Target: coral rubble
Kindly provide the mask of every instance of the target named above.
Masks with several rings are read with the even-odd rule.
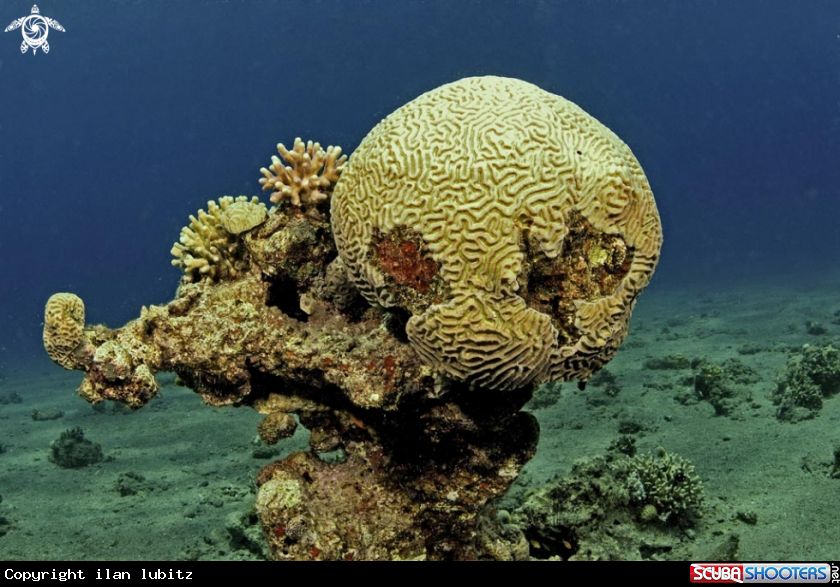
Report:
[[[535,451],[539,433],[535,418],[522,410],[540,380],[585,379],[612,357],[625,336],[632,306],[650,277],[658,258],[661,230],[649,186],[628,148],[613,134],[571,103],[517,80],[467,79],[419,98],[380,123],[346,165],[340,149],[296,140],[292,151],[277,147],[287,166],[276,157],[260,181],[277,206],[265,214],[254,199],[224,197],[193,217],[172,252],[185,273],[173,302],[141,309],[140,317],[117,329],[85,325],[78,298],[62,297],[48,303],[45,346],[56,363],[86,372],[78,392],[89,401],[116,400],[134,409],[143,406],[159,391],[154,373],[171,370],[210,405],[247,405],[266,415],[259,433],[268,444],[292,434],[298,423],[310,431],[310,450],[267,465],[258,475],[256,508],[274,559],[520,559],[528,556],[523,534],[493,513],[490,502],[503,494]],[[413,137],[411,114],[433,102],[452,115],[457,94],[476,106],[464,110],[478,114],[436,125],[454,131],[439,142],[424,118],[421,137]],[[393,160],[383,153],[403,138],[411,139]],[[481,222],[447,207],[450,200],[463,212],[473,208]],[[380,180],[394,189],[373,197]]]

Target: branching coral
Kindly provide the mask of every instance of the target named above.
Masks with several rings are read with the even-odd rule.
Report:
[[[278,151],[289,166],[285,166],[278,156],[272,156],[272,165],[267,169],[262,167],[260,171],[265,177],[259,181],[263,186],[263,191],[274,190],[270,198],[272,202],[277,203],[287,197],[295,207],[307,204],[315,204],[326,200],[334,185],[338,180],[347,159],[346,155],[342,156],[340,147],[329,146],[325,152],[319,143],[310,141],[305,144],[300,138],[296,138],[292,151],[287,150],[282,143],[277,145]]]
[[[208,201],[207,211],[199,210],[197,217],[190,215],[190,226],[182,228],[180,242],[174,245],[171,252],[176,258],[172,264],[183,268],[188,281],[198,281],[206,277],[215,280],[236,276],[242,265],[242,255],[237,234],[254,227],[265,220],[265,205],[259,203],[258,198],[224,196],[216,202]]]
[[[677,455],[667,452],[660,447],[656,453],[633,457],[629,462],[629,480],[632,486],[638,486],[640,492],[634,495],[634,500],[641,504],[654,507],[653,516],[663,521],[673,520],[679,523],[688,523],[701,515],[704,498],[703,486],[691,462]]]
[[[532,547],[531,554],[537,558],[559,557],[571,560],[639,560],[662,557],[667,560],[685,560],[687,552],[683,550],[684,534],[679,530],[692,526],[701,513],[702,501],[702,485],[692,465],[686,460],[660,449],[656,456],[629,457],[612,455],[581,459],[575,462],[569,474],[556,476],[545,485],[530,492],[522,505],[513,512],[513,522],[523,530]],[[649,548],[651,544],[658,544],[656,549]]]

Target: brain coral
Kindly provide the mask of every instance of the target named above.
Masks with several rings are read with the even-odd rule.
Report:
[[[655,270],[662,240],[661,224],[649,184],[633,153],[618,137],[575,104],[522,81],[496,77],[466,78],[426,93],[389,115],[368,134],[346,165],[333,193],[332,214],[336,243],[351,280],[370,302],[409,313],[406,331],[410,343],[426,363],[455,380],[494,389],[509,389],[544,380],[584,379],[613,357],[625,336],[634,302]]]
[[[267,210],[265,204],[259,202],[257,197],[253,197],[249,202],[245,196],[240,196],[237,200],[227,206],[221,215],[221,225],[231,234],[240,234],[252,229],[265,221],[267,214]]]
[[[43,337],[43,342],[46,350],[51,359],[64,368],[71,370],[79,368],[78,362],[73,353],[83,340],[85,321],[85,309],[83,301],[76,295],[69,293],[58,293],[51,296],[46,304]]]

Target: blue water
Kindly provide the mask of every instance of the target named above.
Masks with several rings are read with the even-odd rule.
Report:
[[[85,300],[88,322],[117,326],[137,316],[141,306],[171,300],[181,274],[169,252],[188,216],[223,194],[259,194],[259,168],[268,164],[278,142],[289,144],[298,136],[352,151],[380,119],[423,92],[466,76],[497,75],[521,78],[575,102],[627,141],[648,175],[662,219],[666,242],[651,288],[659,290],[697,286],[721,290],[734,283],[782,283],[838,275],[840,240],[840,4],[834,0],[430,1],[359,0],[195,1],[44,1],[38,8],[67,30],[49,32],[50,52],[20,53],[20,30],[0,34],[0,370],[33,363],[51,366],[40,345],[44,303],[53,292],[71,291]],[[29,14],[32,0],[4,0],[0,5],[0,27]]]
[[[0,301],[0,361],[8,362],[19,353],[38,354],[42,305],[54,291],[74,291],[86,301],[89,320],[120,323],[136,315],[140,305],[169,300],[180,273],[169,265],[169,251],[187,217],[212,198],[229,193],[258,193],[258,168],[267,164],[276,144],[300,136],[352,150],[378,120],[419,94],[460,77],[489,74],[519,77],[576,102],[615,131],[633,149],[648,174],[663,219],[666,241],[654,286],[678,285],[688,280],[713,283],[738,277],[836,270],[840,243],[840,164],[840,4],[832,1],[692,2],[653,1],[485,2],[299,1],[256,2],[53,2],[40,5],[42,15],[59,20],[67,32],[50,31],[50,54],[20,54],[20,31],[0,34]],[[5,1],[0,6],[0,22],[28,15],[29,3]]]

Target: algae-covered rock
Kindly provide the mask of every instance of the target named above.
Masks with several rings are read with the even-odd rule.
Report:
[[[644,363],[644,368],[652,370],[674,370],[689,369],[691,366],[691,362],[689,358],[681,354],[675,354],[662,357],[649,358]]]
[[[103,453],[100,445],[85,438],[83,431],[79,426],[61,433],[59,438],[50,444],[49,460],[62,468],[78,468],[88,466],[100,462],[103,458]]]

